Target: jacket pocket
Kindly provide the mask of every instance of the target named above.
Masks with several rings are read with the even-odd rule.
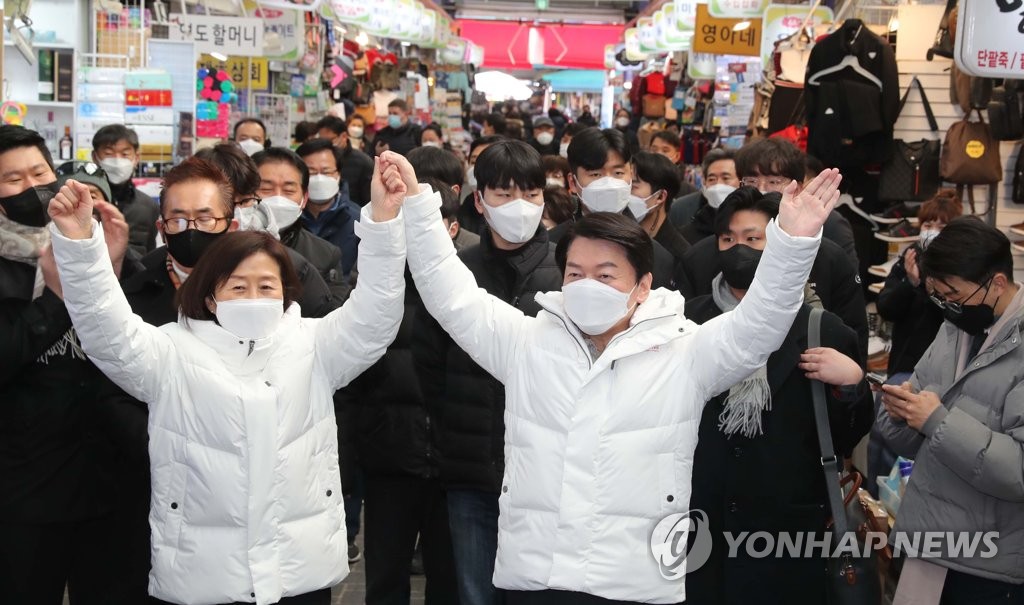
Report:
[[[657,455],[658,477],[660,508],[661,512],[671,512],[679,510],[680,504],[682,497],[679,484],[676,478],[676,465],[674,453],[661,453]]]
[[[168,476],[168,483],[165,495],[152,505],[162,508],[160,514],[163,518],[163,529],[161,542],[165,545],[173,548],[177,552],[183,525],[187,497],[188,469],[187,465],[176,462],[172,462],[167,470]]]

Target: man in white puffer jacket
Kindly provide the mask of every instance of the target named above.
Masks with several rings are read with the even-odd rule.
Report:
[[[838,199],[839,171],[826,170],[798,195],[795,182],[785,190],[778,221],[768,225],[768,243],[750,290],[736,310],[699,326],[683,317],[684,300],[677,292],[651,290],[652,240],[634,223],[616,214],[596,213],[577,222],[559,245],[557,256],[565,271],[563,292],[538,295],[537,300],[546,309],[533,319],[476,287],[472,274],[460,262],[438,216],[439,197],[428,189],[421,190],[406,159],[388,152],[379,159],[388,191],[416,191],[405,200],[403,211],[411,273],[429,311],[462,348],[506,386],[505,475],[500,499],[499,533],[494,585],[508,590],[509,604],[675,603],[685,600],[684,581],[664,579],[668,574],[652,553],[651,534],[662,518],[688,510],[692,459],[704,403],[760,368],[783,341],[802,302],[804,286],[819,244],[822,224]]]

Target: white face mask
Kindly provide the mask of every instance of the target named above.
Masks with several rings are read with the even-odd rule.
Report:
[[[651,195],[644,198],[634,195],[630,195],[628,203],[628,208],[638,223],[644,219],[650,211],[657,207],[660,203],[650,208],[647,205],[647,201],[661,192],[659,191]]]
[[[477,184],[476,177],[474,171],[475,166],[471,164],[468,168],[466,175],[466,184],[468,188],[476,188]]]
[[[239,299],[223,301],[216,301],[216,317],[219,324],[226,330],[237,337],[252,340],[264,339],[274,334],[280,323],[284,313],[282,299],[260,298],[258,299]]]
[[[939,234],[941,230],[933,229],[926,230],[920,230],[919,244],[922,249],[927,248],[931,243]]]
[[[567,158],[568,153],[569,143],[561,143],[560,146],[559,151],[559,155],[564,158]]]
[[[346,129],[348,133],[351,138],[359,139],[363,137],[364,131],[363,127],[355,126],[350,126]]]
[[[620,117],[615,119],[615,126],[622,128],[628,127],[630,123],[630,119],[626,117]]]
[[[239,230],[245,231],[264,232],[269,233],[275,237],[278,237],[278,228],[276,220],[269,207],[265,205],[265,201],[249,207],[235,208],[234,217],[239,221]]]
[[[262,200],[261,204],[272,214],[279,229],[285,229],[289,227],[297,221],[301,215],[302,210],[298,204],[289,199],[282,196],[271,196]]]
[[[560,178],[548,177],[546,180],[546,186],[555,186],[565,188],[564,180]]]
[[[425,147],[443,148],[443,144],[439,141],[426,141],[422,143],[423,148],[424,147]]]
[[[112,184],[118,185],[127,181],[132,175],[134,171],[134,163],[131,159],[125,158],[109,158],[100,160],[99,165],[105,171],[108,181]]]
[[[340,188],[340,184],[338,178],[321,174],[317,174],[310,177],[308,189],[309,196],[309,200],[314,203],[327,203],[333,201]]]
[[[537,141],[542,145],[549,145],[553,141],[554,137],[553,133],[547,132],[541,132],[536,137]]]
[[[605,333],[632,311],[633,306],[627,306],[633,290],[628,293],[624,293],[606,284],[589,278],[579,280],[563,285],[564,307],[569,317],[582,333],[593,336]]]
[[[248,156],[252,156],[260,151],[264,150],[264,146],[263,144],[251,139],[247,139],[237,142],[241,148]]]
[[[589,210],[593,212],[606,212],[621,213],[628,203],[630,194],[631,184],[623,180],[608,176],[600,178],[581,188],[581,198]]]
[[[717,209],[722,205],[724,201],[737,188],[726,184],[718,183],[704,188],[703,194],[712,208]]]
[[[481,203],[484,209],[484,215],[488,226],[507,242],[514,244],[524,243],[532,239],[537,230],[543,215],[544,206],[531,203],[521,198],[509,202],[497,207],[489,206],[481,197]]]

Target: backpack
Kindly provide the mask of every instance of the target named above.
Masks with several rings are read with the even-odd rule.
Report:
[[[1017,204],[1024,204],[1024,149],[1019,149],[1013,172],[1011,200]]]

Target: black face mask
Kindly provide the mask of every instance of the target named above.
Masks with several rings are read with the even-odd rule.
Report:
[[[36,227],[44,227],[48,222],[49,218],[46,210],[49,203],[59,190],[57,181],[50,184],[27,188],[19,194],[0,199],[0,204],[3,208],[8,219],[27,226]]]
[[[737,244],[727,250],[719,252],[719,259],[723,275],[727,284],[735,289],[746,290],[750,288],[763,252],[742,244]]]
[[[227,230],[215,233],[209,233],[193,229],[186,229],[185,231],[175,234],[165,234],[168,251],[175,261],[186,268],[194,268],[206,249],[221,236],[225,234]]]

